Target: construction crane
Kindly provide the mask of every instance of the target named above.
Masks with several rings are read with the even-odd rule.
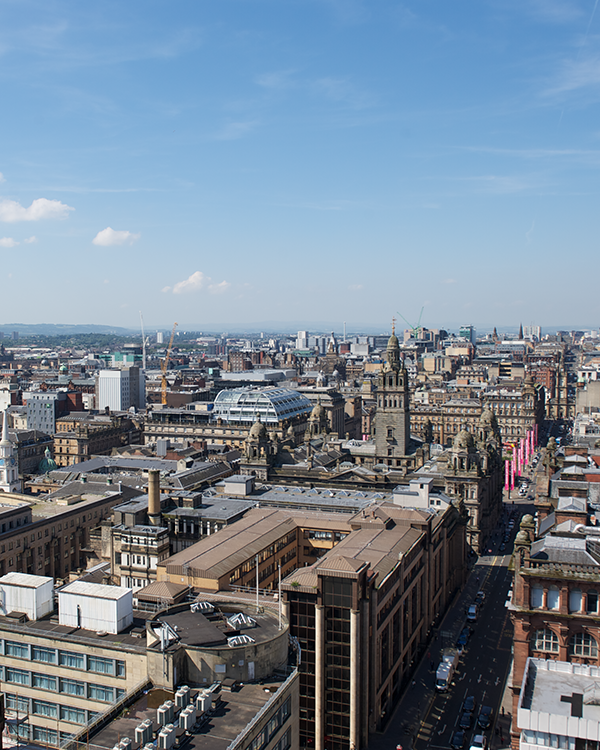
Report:
[[[167,349],[165,359],[161,361],[162,382],[161,387],[161,401],[162,405],[167,405],[167,379],[166,375],[176,328],[178,324],[176,321],[173,326],[169,343]]]
[[[401,313],[397,312],[398,315],[407,323],[409,327],[411,332],[411,336],[418,339],[418,334],[421,329],[420,325],[422,316],[424,310],[424,306],[423,306],[420,313],[416,326],[412,326],[412,325]]]

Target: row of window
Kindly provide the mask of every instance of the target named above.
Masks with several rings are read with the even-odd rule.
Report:
[[[599,599],[598,592],[594,590],[590,590],[584,593],[579,589],[570,589],[568,602],[569,612],[584,612],[588,614],[598,614],[598,609]],[[536,584],[532,586],[530,593],[530,607],[536,609],[545,608],[551,610],[558,610],[560,606],[560,592],[558,586],[552,586],[545,590],[541,585]],[[544,607],[544,592],[546,595],[546,603]]]
[[[0,642],[0,653],[4,655],[48,664],[52,664],[95,673],[119,677],[126,677],[125,661],[123,661],[82,653],[59,650],[51,648],[31,645],[21,642],[4,640]]]
[[[5,694],[6,708],[13,711],[18,715],[34,715],[68,722],[76,724],[85,725],[97,715],[97,713],[83,709],[49,702],[41,700],[18,697],[14,694]]]
[[[598,646],[596,641],[590,634],[580,632],[571,636],[568,645],[568,651],[570,656],[575,656],[591,658],[598,658]],[[551,630],[547,628],[535,631],[531,640],[531,649],[534,651],[541,651],[553,653],[559,653],[559,637]]]
[[[83,682],[78,680],[59,678],[55,676],[8,667],[0,667],[0,679],[10,684],[26,686],[48,691],[60,693],[102,702],[111,703],[123,696],[126,692],[122,689],[117,689],[101,685]]]
[[[282,705],[267,723],[266,725],[252,742],[247,746],[246,750],[261,750],[267,746],[269,742],[289,717],[291,708],[291,699],[288,697]],[[281,738],[275,747],[279,750],[287,750],[291,744],[291,731],[288,729],[284,736]]]

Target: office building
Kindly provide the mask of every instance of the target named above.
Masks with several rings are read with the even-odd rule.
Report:
[[[137,409],[144,409],[146,404],[145,387],[145,377],[141,367],[132,366],[121,369],[109,370],[101,370],[98,374],[96,384],[96,403],[100,412],[108,408],[111,411],[124,411],[133,407]]]

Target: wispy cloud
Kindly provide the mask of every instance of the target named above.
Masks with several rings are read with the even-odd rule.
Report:
[[[140,238],[141,234],[139,233],[135,233],[125,230],[114,230],[110,227],[107,227],[106,229],[99,231],[92,241],[93,244],[101,246],[111,246],[127,244],[132,244]]]
[[[0,183],[2,183],[6,181],[4,176],[0,171]]]
[[[564,61],[555,83],[546,89],[543,93],[544,96],[552,96],[562,94],[592,87],[596,87],[600,85],[600,57],[588,57],[585,59],[580,59]]]
[[[57,200],[50,200],[43,198],[33,200],[32,205],[27,208],[23,207],[21,204],[14,200],[6,199],[0,201],[0,221],[10,223],[22,221],[37,221],[49,219],[66,219],[71,211],[75,209]]]
[[[211,278],[199,271],[196,271],[187,278],[174,284],[173,286],[166,286],[161,290],[165,293],[171,292],[174,294],[181,294],[196,293],[205,290],[212,294],[220,294],[225,292],[230,288],[231,284],[225,280],[214,284]]]
[[[323,77],[314,81],[311,87],[314,93],[334,102],[348,106],[354,109],[363,109],[374,105],[374,96],[368,92],[361,90],[350,80],[347,78]]]
[[[17,246],[21,243],[20,242],[10,237],[4,237],[0,239],[0,247],[10,248]],[[25,244],[29,244],[37,242],[37,238],[34,236],[22,240]]]
[[[231,122],[226,124],[215,136],[216,140],[238,140],[257,127],[258,121],[256,120],[251,120],[249,121]]]
[[[255,82],[260,86],[266,89],[275,90],[284,90],[290,88],[296,87],[297,83],[291,78],[297,71],[294,69],[288,69],[286,70],[276,71],[262,74],[256,77]]]
[[[561,24],[580,21],[584,14],[581,8],[572,2],[565,0],[530,0],[523,6],[529,13],[540,20],[550,23]],[[524,0],[519,0],[520,4]]]

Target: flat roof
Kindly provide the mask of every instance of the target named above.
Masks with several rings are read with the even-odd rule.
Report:
[[[132,594],[132,589],[118,586],[111,586],[93,583],[77,580],[65,586],[59,590],[59,594],[64,593],[79,595],[112,600],[119,600],[124,597]]]
[[[245,684],[236,691],[228,692],[220,691],[221,702],[218,709],[211,714],[198,733],[192,734],[185,746],[194,750],[226,750],[272,697],[282,684],[282,679],[262,680],[260,684]],[[171,698],[172,694],[157,690],[143,695],[129,709],[126,716],[122,714],[93,737],[92,745],[96,748],[112,750],[124,736],[134,739],[136,727],[147,718],[156,723],[156,709],[163,701]],[[192,694],[196,693],[197,689],[192,688]]]

